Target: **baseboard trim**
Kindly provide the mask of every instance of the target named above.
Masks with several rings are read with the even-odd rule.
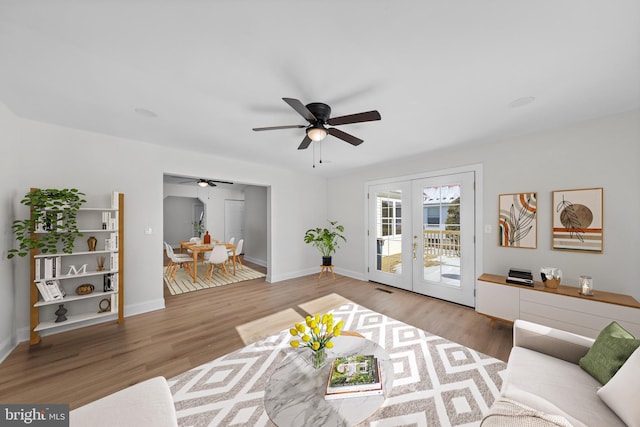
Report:
[[[338,274],[362,281],[367,281],[366,276],[365,274],[342,268],[336,267],[335,269],[335,273]]]
[[[125,317],[127,317],[145,313],[153,311],[160,310],[165,308],[165,302],[164,298],[157,299],[136,304],[125,305]]]
[[[313,267],[304,270],[300,270],[279,275],[267,276],[266,281],[272,283],[296,278],[309,275],[319,275],[320,271],[320,267]],[[334,270],[335,273],[352,278],[357,280],[366,281],[365,275],[351,270],[335,267]]]
[[[244,256],[244,260],[248,261],[255,264],[259,265],[266,268],[267,266],[266,260],[258,259],[246,256],[245,254]]]

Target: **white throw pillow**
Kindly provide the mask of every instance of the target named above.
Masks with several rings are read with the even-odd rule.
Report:
[[[640,348],[637,348],[610,380],[606,384],[597,391],[598,396],[630,427],[640,427],[640,405],[638,405],[638,397],[640,394],[640,381],[637,380],[640,376]]]

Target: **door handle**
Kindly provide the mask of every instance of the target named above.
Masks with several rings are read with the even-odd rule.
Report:
[[[417,237],[415,234],[413,237],[414,238],[413,249],[413,259],[414,261],[417,260],[417,253],[416,253],[418,245],[417,240],[416,241]]]

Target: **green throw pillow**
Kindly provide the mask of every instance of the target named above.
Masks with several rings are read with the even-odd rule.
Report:
[[[579,360],[579,366],[604,385],[610,380],[629,357],[640,345],[640,341],[622,327],[616,322],[613,322],[600,332],[593,345],[586,355]]]

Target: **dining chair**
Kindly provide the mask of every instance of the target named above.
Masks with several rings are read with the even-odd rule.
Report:
[[[229,259],[225,245],[214,245],[213,249],[206,260],[209,264],[207,271],[207,280],[211,280],[216,267],[224,271],[225,275],[229,278],[229,273],[226,266],[226,263]]]
[[[191,256],[184,254],[175,254],[172,247],[166,242],[164,242],[166,251],[169,261],[167,268],[167,275],[171,278],[169,279],[175,280],[175,276],[177,272],[177,270],[181,267],[185,268],[190,275],[191,273],[191,266],[193,262],[193,258]]]
[[[232,237],[230,238],[228,243],[233,244],[234,244],[235,240],[235,237]]]
[[[239,265],[241,269],[244,269],[243,264],[241,258],[241,256],[243,248],[244,239],[240,239],[237,244],[236,247],[235,254],[235,258],[234,262],[238,264]],[[227,251],[229,256],[233,256],[233,250],[228,250],[230,251]]]

